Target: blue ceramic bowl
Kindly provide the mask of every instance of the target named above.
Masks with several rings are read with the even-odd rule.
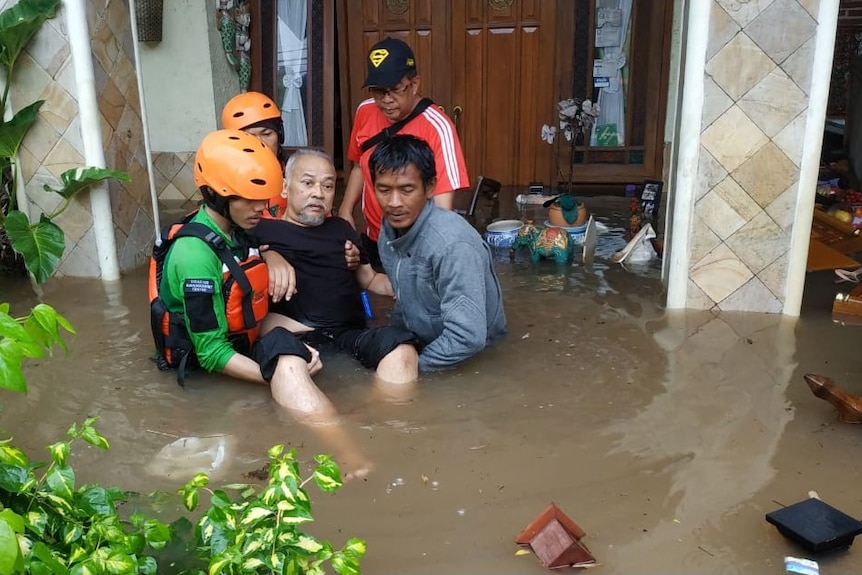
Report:
[[[485,239],[490,246],[500,248],[509,248],[512,244],[523,224],[520,220],[500,220],[492,223],[487,226],[485,234]]]
[[[583,242],[586,231],[588,224],[584,224],[579,226],[554,226],[547,219],[544,223],[544,227],[559,227],[567,232],[571,238],[575,243]]]

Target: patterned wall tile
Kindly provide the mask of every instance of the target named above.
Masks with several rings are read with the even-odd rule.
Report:
[[[78,111],[77,104],[70,94],[57,83],[53,81],[39,98],[45,101],[40,110],[40,118],[51,124],[59,133],[64,133],[70,124],[78,115]]]
[[[769,140],[738,106],[734,106],[714,122],[701,134],[702,144],[725,169],[731,172],[753,155],[753,154]]]
[[[758,277],[763,283],[779,301],[785,302],[785,295],[787,272],[789,257],[789,252],[786,252],[778,258],[758,274]]]
[[[715,306],[715,302],[693,281],[689,279],[687,291],[687,297],[688,307],[692,309],[712,310]]]
[[[807,110],[802,112],[773,138],[773,143],[777,145],[788,158],[798,166],[802,165],[801,164],[805,129],[807,121]]]
[[[693,265],[690,275],[691,280],[714,302],[721,302],[752,278],[753,274],[726,245],[721,245]]]
[[[126,99],[113,80],[109,78],[106,83],[104,88],[98,95],[98,101],[99,109],[102,115],[109,124],[113,131],[118,126],[126,105]]]
[[[736,170],[731,175],[759,206],[765,207],[771,203],[794,182],[798,179],[798,169],[777,146],[770,142],[759,150]]]
[[[704,100],[701,127],[702,131],[731,107],[734,102],[715,82],[711,77],[707,76],[704,80]]]
[[[736,103],[763,131],[769,137],[773,137],[801,112],[808,108],[808,98],[787,75],[779,68],[775,68]],[[781,98],[776,98],[776,94],[781,94]]]
[[[719,309],[723,311],[736,311],[766,313],[781,313],[783,305],[767,287],[757,277],[753,277],[735,292],[718,304]]]
[[[81,199],[77,198],[70,202],[68,208],[61,214],[54,219],[55,223],[63,230],[68,240],[67,246],[75,246],[93,226],[92,215],[89,210],[89,199],[85,196]]]
[[[745,33],[737,35],[726,45],[707,63],[706,71],[716,82],[733,100],[737,100],[767,75],[776,65]]]
[[[813,18],[817,19],[820,4],[820,0],[799,0],[801,5],[804,7]]]
[[[63,33],[51,26],[43,25],[36,34],[31,44],[28,45],[27,53],[35,62],[41,68],[51,77],[55,76],[70,55],[70,49]]]
[[[809,94],[811,83],[811,75],[813,71],[813,67],[812,63],[814,58],[815,38],[811,38],[790,55],[790,56],[781,63],[781,67],[805,94]]]
[[[757,204],[732,178],[727,177],[696,203],[695,212],[698,216],[717,236],[723,240],[729,237],[757,215],[761,210]]]
[[[699,200],[723,180],[728,174],[727,170],[701,145],[698,161],[698,171],[696,185],[696,194],[695,201]]]
[[[22,143],[22,147],[26,148],[37,161],[41,164],[56,145],[61,135],[50,123],[37,121],[32,126]]]
[[[773,0],[716,0],[732,18],[742,27],[746,26],[752,21],[766,8],[772,4]]]
[[[763,10],[761,14],[745,27],[746,34],[775,62],[780,64],[810,38],[814,35],[816,28],[816,22],[797,0],[775,0],[772,4]]]
[[[721,244],[721,240],[709,227],[704,221],[696,221],[691,239],[691,261],[699,261]]]
[[[757,274],[787,251],[789,244],[789,238],[782,228],[776,224],[766,212],[762,212],[735,232],[725,243],[753,273]]]
[[[57,144],[48,155],[43,162],[43,166],[47,169],[59,180],[63,172],[82,166],[86,164],[84,157],[79,154],[65,139],[60,139]]]
[[[706,58],[707,62],[730,40],[740,31],[740,27],[717,2],[714,2],[711,9],[709,27],[710,27]]]
[[[793,182],[790,186],[771,203],[765,209],[766,213],[786,232],[790,231],[795,220],[796,212],[798,182]]]
[[[77,241],[73,241],[67,234],[66,241],[67,249],[58,269],[58,275],[66,275],[76,277],[85,277],[96,278],[100,276],[101,272],[98,261],[99,255],[94,231],[91,227],[84,236]]]

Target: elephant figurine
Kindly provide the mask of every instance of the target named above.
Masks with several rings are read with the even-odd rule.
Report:
[[[528,220],[519,230],[517,235],[510,246],[510,256],[514,256],[515,251],[523,247],[529,248],[530,249],[539,233],[538,228],[533,224],[531,220]]]
[[[567,231],[559,227],[552,227],[543,228],[535,238],[530,247],[531,261],[536,262],[543,258],[553,258],[557,263],[562,264],[568,263],[572,259],[574,250],[574,243]]]

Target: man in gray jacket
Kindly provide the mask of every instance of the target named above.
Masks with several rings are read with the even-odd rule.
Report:
[[[397,297],[390,324],[403,327],[415,333],[423,346],[419,356],[419,371],[433,371],[448,368],[470,358],[507,332],[500,285],[495,273],[490,249],[473,227],[455,212],[435,207],[433,200],[436,170],[433,152],[426,142],[412,135],[396,135],[379,143],[369,158],[369,168],[376,196],[384,213],[383,224],[378,244],[382,263]]]

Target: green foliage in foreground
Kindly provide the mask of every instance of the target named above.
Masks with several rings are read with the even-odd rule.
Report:
[[[73,425],[67,431],[68,439],[48,446],[51,463],[33,463],[10,439],[0,440],[0,574],[46,575],[150,575],[159,573],[157,555],[175,535],[170,526],[139,513],[123,519],[117,507],[132,495],[117,488],[77,485],[74,471],[68,460],[73,442],[81,440],[100,449],[109,449],[108,441],[94,428],[96,418],[87,418],[81,426]],[[315,456],[316,467],[308,478],[302,479],[294,449],[285,453],[282,444],[269,449],[269,480],[263,488],[242,484],[228,485],[212,491],[207,474],[198,474],[179,491],[189,512],[198,509],[201,490],[209,495],[209,507],[204,509],[195,529],[194,552],[207,569],[187,571],[195,575],[245,575],[260,574],[323,575],[328,564],[338,575],[358,575],[366,543],[351,538],[341,550],[300,531],[299,526],[314,519],[305,485],[312,480],[322,492],[333,492],[342,486],[340,469],[328,454]],[[26,394],[26,384],[22,369],[23,359],[42,357],[58,344],[68,352],[59,328],[74,334],[72,326],[48,304],[38,304],[26,317],[12,318],[9,303],[0,303],[0,387]]]

